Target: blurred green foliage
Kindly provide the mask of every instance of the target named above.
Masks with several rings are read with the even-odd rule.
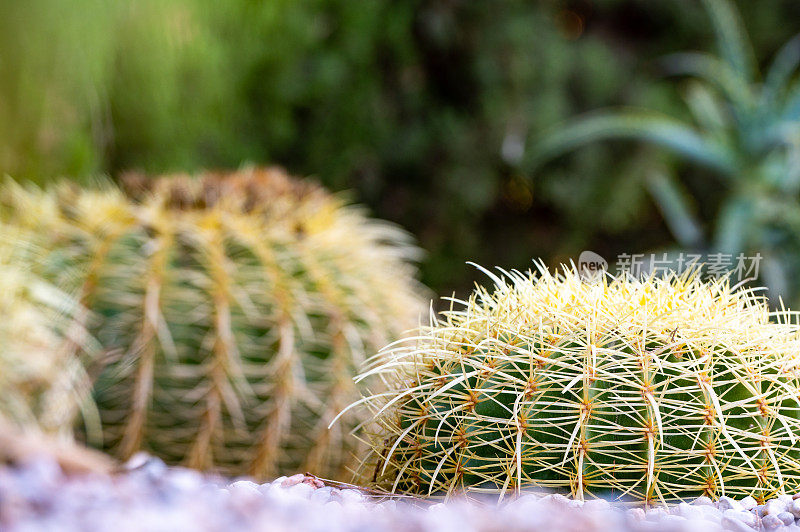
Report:
[[[800,270],[800,99],[800,82],[796,76],[800,61],[800,34],[780,48],[762,76],[758,72],[754,51],[735,6],[727,0],[703,0],[716,38],[719,56],[698,52],[675,54],[663,59],[665,72],[692,77],[684,95],[691,121],[681,121],[656,112],[637,110],[604,111],[574,120],[539,142],[528,158],[533,165],[575,148],[601,140],[623,138],[642,140],[667,149],[686,159],[709,169],[720,177],[719,208],[704,224],[696,216],[692,196],[669,168],[653,163],[645,170],[648,188],[677,241],[684,249],[719,252],[735,256],[740,253],[761,254],[764,260],[762,283],[769,287],[773,297],[782,295],[797,303],[800,285],[796,280]]]
[[[0,171],[40,182],[65,174],[76,178],[134,168],[153,173],[211,167],[236,167],[246,162],[282,164],[295,173],[313,175],[335,190],[351,190],[354,199],[368,204],[377,216],[397,221],[416,233],[429,253],[423,279],[438,291],[463,290],[476,275],[463,264],[466,260],[526,269],[534,256],[552,263],[574,257],[587,247],[607,256],[668,245],[673,239],[645,190],[647,169],[658,164],[679,177],[702,210],[718,207],[717,189],[702,172],[667,154],[630,144],[591,146],[548,165],[529,185],[525,138],[539,139],[557,123],[578,113],[609,105],[637,105],[685,117],[680,96],[655,59],[680,49],[709,49],[713,36],[700,3],[693,0],[543,0],[535,3],[518,0],[261,0],[130,0],[30,0],[0,2]],[[752,34],[757,62],[769,56],[792,35],[789,21],[800,16],[797,3],[787,0],[739,3]]]

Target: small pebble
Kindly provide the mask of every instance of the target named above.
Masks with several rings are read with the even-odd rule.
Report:
[[[228,486],[227,491],[230,492],[233,497],[242,498],[240,497],[255,498],[263,496],[258,485],[250,481],[237,481]]]
[[[734,532],[753,532],[753,528],[740,520],[727,517],[723,517],[721,523],[723,527],[727,530]]]
[[[325,483],[319,479],[314,477],[306,477],[303,482],[304,483],[310,485],[315,489],[324,487]]]
[[[282,481],[281,485],[284,489],[295,485],[301,482],[305,479],[305,475],[301,474],[296,474],[289,477]]]
[[[247,480],[240,480],[232,483],[228,485],[228,489],[245,489],[258,491],[260,486],[254,482]]]
[[[761,523],[764,528],[770,530],[774,529],[784,524],[776,515],[768,514],[761,519]]]
[[[751,510],[757,506],[758,504],[755,498],[751,496],[747,496],[739,501],[742,506],[745,510]]]
[[[680,515],[688,519],[698,519],[702,517],[704,513],[700,509],[685,502],[681,502],[675,507],[673,509],[676,515]]]
[[[723,512],[723,516],[728,519],[735,520],[742,522],[751,527],[755,526],[757,521],[757,517],[752,513],[747,511],[731,510],[726,510]]]
[[[343,501],[347,503],[351,503],[360,502],[364,499],[363,495],[358,491],[354,489],[344,489],[340,491],[340,495]]]
[[[723,513],[722,511],[714,506],[700,506],[699,509],[704,515],[706,519],[716,520],[720,519],[720,518]]]
[[[123,466],[123,469],[130,470],[138,468],[144,465],[151,457],[145,452],[140,451],[136,453],[127,460]]]
[[[286,491],[293,496],[300,498],[308,499],[315,490],[311,485],[304,483],[298,483],[290,486]]]
[[[792,525],[795,523],[795,519],[794,515],[789,512],[784,512],[777,514],[778,519],[782,521],[784,525]]]
[[[705,496],[701,496],[697,498],[690,504],[701,506],[705,506],[705,505],[709,506],[714,505],[714,503],[709,497]]]
[[[311,494],[309,498],[311,501],[323,503],[331,500],[332,492],[333,488],[329,487],[322,487],[317,489]]]
[[[730,497],[722,496],[717,503],[717,508],[723,511],[729,509],[740,510],[744,509],[741,503]]]
[[[324,504],[323,507],[324,510],[341,510],[342,507],[340,503],[336,501],[331,501]]]
[[[765,504],[766,508],[765,513],[769,515],[776,515],[783,512],[787,511],[787,503],[779,499],[771,499]]]

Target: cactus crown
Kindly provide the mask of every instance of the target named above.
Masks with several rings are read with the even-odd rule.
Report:
[[[148,181],[133,175],[125,179],[126,192],[109,185],[85,191],[64,185],[47,191],[27,190],[11,183],[5,188],[6,218],[26,228],[51,252],[41,269],[71,288],[94,315],[86,321],[107,355],[96,361],[98,377],[94,389],[104,428],[104,446],[125,457],[142,448],[173,462],[235,474],[247,473],[261,478],[304,467],[329,477],[341,477],[353,448],[344,435],[359,420],[355,417],[333,431],[326,430],[331,418],[358,394],[351,379],[366,352],[372,351],[416,325],[423,292],[411,260],[418,254],[408,235],[392,225],[367,218],[359,208],[347,205],[317,186],[296,181],[278,170],[250,170],[229,174],[169,177]]]
[[[394,389],[361,399],[374,410],[373,454],[362,463],[362,472],[378,486],[411,494],[450,494],[464,490],[509,492],[538,488],[566,491],[578,498],[599,496],[661,503],[702,495],[753,495],[762,500],[800,483],[800,463],[795,445],[800,429],[800,395],[795,362],[800,345],[788,311],[772,317],[764,301],[751,291],[731,289],[725,279],[706,283],[690,273],[650,279],[608,278],[596,283],[585,282],[573,268],[556,275],[541,267],[538,274],[510,272],[502,279],[490,273],[497,286],[491,291],[479,287],[468,300],[436,317],[413,338],[385,349],[365,375],[381,375]]]
[[[142,174],[130,172],[121,177],[122,186],[128,196],[139,201],[145,201],[154,196],[162,200],[172,211],[191,210],[205,210],[220,206],[230,211],[248,213],[257,211],[277,219],[288,216],[289,212],[280,212],[279,207],[295,206],[300,202],[312,199],[324,202],[329,200],[329,195],[317,183],[292,179],[281,170],[274,169],[252,169],[238,173],[208,172],[198,178],[183,174],[152,178]]]

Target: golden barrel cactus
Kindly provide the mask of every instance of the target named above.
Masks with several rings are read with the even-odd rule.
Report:
[[[248,474],[262,478],[303,469],[334,478],[343,478],[356,446],[345,436],[360,420],[356,415],[331,431],[326,427],[337,412],[358,395],[352,378],[365,355],[416,325],[423,300],[413,261],[418,253],[409,236],[395,226],[367,218],[361,209],[347,204],[313,183],[296,180],[277,169],[250,169],[231,174],[211,173],[150,179],[132,174],[123,179],[123,189],[107,184],[84,190],[66,184],[44,191],[7,184],[3,197],[6,222],[28,229],[49,253],[39,268],[43,274],[70,288],[92,313],[85,323],[104,351],[90,370],[96,377],[93,394],[101,414],[105,447],[124,459],[142,448],[174,463],[232,474]]]
[[[566,492],[579,499],[597,497],[665,503],[700,496],[755,496],[760,501],[800,486],[800,392],[797,369],[800,342],[789,312],[770,314],[765,302],[750,291],[731,289],[725,279],[707,283],[690,274],[640,280],[623,277],[586,282],[574,269],[555,275],[542,267],[538,274],[511,272],[501,278],[489,273],[497,285],[491,290],[478,288],[470,298],[436,318],[415,337],[385,349],[366,375],[381,375],[393,390],[367,396],[350,409],[362,410],[368,404],[379,427],[373,435],[373,451],[361,466],[365,481],[386,489],[417,495],[449,495],[463,491],[508,493],[537,488]]]

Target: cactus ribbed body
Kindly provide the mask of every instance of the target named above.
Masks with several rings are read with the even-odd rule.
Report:
[[[513,272],[504,280],[492,276],[497,285],[493,291],[478,289],[461,308],[445,312],[415,338],[385,350],[371,371],[394,383],[394,391],[367,398],[378,424],[372,456],[361,465],[365,476],[380,487],[413,494],[452,494],[463,490],[503,492],[539,488],[568,492],[577,498],[606,497],[661,503],[704,495],[754,496],[760,499],[800,486],[800,394],[796,364],[800,343],[787,315],[771,316],[764,302],[747,291],[732,291],[724,281],[705,283],[690,275],[640,280],[621,278],[589,283],[572,270],[555,276],[542,268],[538,275]]]
[[[342,477],[354,449],[345,436],[359,420],[356,415],[331,432],[326,428],[333,416],[357,394],[351,379],[363,356],[416,324],[422,298],[411,260],[416,252],[407,236],[395,227],[366,218],[357,208],[345,205],[319,187],[291,179],[278,170],[249,170],[231,175],[175,176],[152,180],[128,177],[126,193],[110,185],[87,191],[63,187],[44,192],[26,191],[10,184],[6,193],[10,221],[43,235],[51,252],[43,270],[73,288],[94,316],[87,324],[105,352],[96,362],[94,395],[102,416],[105,446],[124,458],[143,448],[172,462],[230,473],[265,477],[305,468],[323,476]]]

